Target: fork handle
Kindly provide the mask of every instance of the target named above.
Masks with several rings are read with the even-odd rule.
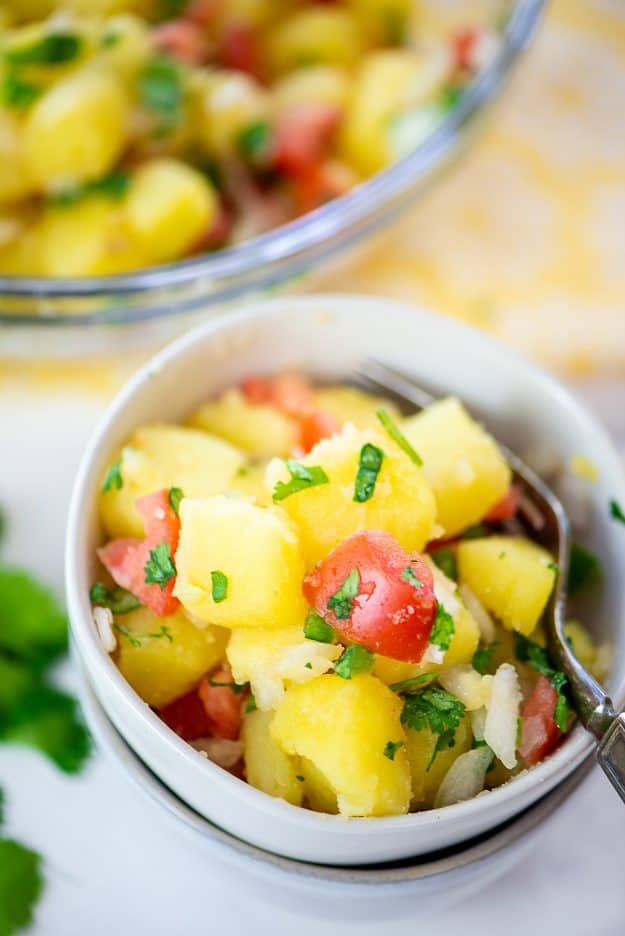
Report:
[[[604,772],[621,798],[625,803],[625,713],[621,713],[614,720],[597,747],[596,756],[598,762]]]

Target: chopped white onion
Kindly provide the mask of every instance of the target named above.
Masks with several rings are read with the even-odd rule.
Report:
[[[442,664],[445,656],[445,651],[441,650],[436,644],[429,643],[421,659],[421,663]]]
[[[493,753],[487,746],[481,746],[459,756],[454,762],[446,774],[437,792],[434,805],[437,808],[451,805],[471,799],[480,793],[484,787],[486,773],[492,760]]]
[[[484,735],[487,712],[486,708],[482,707],[470,713],[473,737],[477,740],[480,741],[484,739]]]
[[[197,739],[191,742],[192,746],[199,752],[218,765],[226,769],[233,767],[239,761],[243,754],[243,742],[238,740],[232,740],[208,737]]]
[[[440,605],[454,618],[461,609],[461,605],[455,593],[457,587],[455,582],[447,577],[431,560],[429,564],[433,573],[435,597]]]
[[[492,643],[495,639],[496,633],[495,624],[492,617],[481,602],[470,588],[464,584],[459,585],[459,593],[467,609],[479,627],[481,638],[486,643]]]
[[[92,616],[99,639],[105,651],[110,654],[117,648],[117,641],[113,629],[113,614],[110,609],[102,606],[95,606],[92,612]]]
[[[487,709],[487,714],[484,732],[484,739],[493,752],[508,770],[517,765],[516,744],[519,709],[522,698],[517,671],[514,666],[508,663],[502,663],[496,671],[491,687],[491,697]]]
[[[487,675],[482,676],[469,664],[458,664],[440,673],[439,681],[443,688],[460,700],[468,711],[475,711],[487,705],[490,699],[491,685],[494,677]]]
[[[249,679],[257,706],[262,711],[276,710],[284,697],[286,680],[297,683],[304,683],[331,670],[344,649],[341,645],[327,644],[310,640],[305,641],[285,648],[271,665],[259,668],[258,672],[250,672]]]

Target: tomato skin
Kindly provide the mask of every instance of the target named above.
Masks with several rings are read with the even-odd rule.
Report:
[[[136,502],[136,506],[143,519],[146,535],[144,540],[130,538],[113,540],[98,550],[98,556],[116,583],[133,594],[157,616],[167,616],[175,613],[181,603],[173,595],[175,576],[162,588],[157,584],[145,584],[145,567],[150,557],[150,551],[157,545],[163,542],[168,544],[171,556],[174,557],[178,545],[180,526],[179,518],[169,503],[169,492],[167,488],[139,498]]]
[[[454,56],[455,68],[463,71],[471,69],[471,60],[473,51],[480,35],[478,30],[474,27],[468,27],[459,31],[452,39],[452,48]]]
[[[271,378],[253,375],[243,379],[240,384],[241,390],[249,403],[256,405],[267,404],[273,402],[273,387]]]
[[[198,694],[204,708],[210,728],[210,735],[230,740],[237,740],[240,734],[243,710],[243,704],[248,694],[244,692],[235,693],[229,685],[211,685],[211,683],[232,683],[232,671],[228,665],[224,664],[212,673],[210,677],[205,677],[200,684]]]
[[[177,734],[186,741],[192,741],[202,737],[207,737],[210,733],[210,725],[205,708],[196,689],[188,693],[158,711],[159,717]]]
[[[155,28],[152,34],[153,41],[157,49],[169,55],[176,60],[186,65],[199,65],[207,60],[209,53],[208,44],[200,26],[187,19],[179,19],[169,21]]]
[[[285,414],[291,416],[298,416],[312,407],[312,388],[310,382],[303,376],[288,371],[273,377],[257,376],[246,377],[241,383],[241,389],[249,402],[256,405],[263,404],[270,404],[275,406]]]
[[[327,438],[340,431],[341,425],[337,418],[333,415],[322,410],[313,409],[302,414],[299,419],[299,437],[300,444],[304,452],[309,452],[315,444],[323,439]]]
[[[277,168],[288,175],[297,176],[308,175],[322,160],[341,121],[341,109],[335,105],[311,102],[296,105],[286,110],[279,118],[276,128],[276,139],[275,162]]]
[[[489,523],[497,523],[514,517],[518,511],[522,490],[520,484],[512,484],[502,499],[493,506],[484,519]]]
[[[363,531],[352,535],[332,551],[304,580],[303,591],[308,603],[335,628],[341,640],[358,643],[373,651],[398,660],[416,663],[420,661],[428,645],[437,607],[432,572],[422,556],[405,552],[392,535],[384,531]],[[358,569],[360,577],[359,594],[355,597],[349,618],[339,619],[328,606],[328,600],[337,592],[354,568]],[[423,585],[419,588],[402,579],[407,566]]]
[[[238,70],[255,77],[259,77],[260,70],[257,39],[252,30],[247,24],[239,22],[231,22],[225,28],[221,40],[218,55],[219,64],[226,68]]]
[[[551,753],[556,746],[562,734],[554,719],[554,713],[557,700],[557,693],[547,677],[540,674],[531,694],[525,702],[522,709],[522,726],[521,741],[519,745],[519,752],[528,765],[534,765]]]

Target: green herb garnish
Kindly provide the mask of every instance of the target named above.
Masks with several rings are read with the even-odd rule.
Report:
[[[319,466],[306,466],[292,459],[287,459],[286,466],[292,479],[287,482],[278,481],[274,489],[272,500],[278,502],[303,490],[328,483],[329,479],[323,468]]]
[[[253,161],[264,155],[269,151],[271,140],[271,131],[267,121],[257,121],[245,127],[240,133],[237,139],[238,148],[242,155]]]
[[[357,568],[353,568],[340,587],[328,600],[327,605],[328,609],[333,611],[336,618],[340,620],[348,619],[352,614],[354,600],[359,593],[360,583],[360,574]]]
[[[358,468],[355,481],[353,500],[358,503],[363,503],[369,500],[373,496],[378,475],[381,468],[384,457],[383,451],[379,448],[367,442],[361,449]]]
[[[318,614],[312,610],[308,614],[304,626],[304,635],[306,639],[313,640],[318,642],[330,644],[334,642],[336,637],[334,629]]]
[[[621,523],[625,524],[625,514],[622,509],[618,502],[613,498],[610,502],[610,513],[611,517]]]
[[[573,543],[571,547],[569,565],[569,570],[567,582],[567,588],[569,595],[573,595],[586,587],[596,583],[602,578],[602,565],[597,557],[579,544]]]
[[[121,472],[121,459],[119,459],[109,468],[105,477],[102,487],[102,492],[105,493],[114,490],[120,490],[123,486],[123,480]]]
[[[249,682],[242,683],[240,684],[232,681],[226,682],[215,681],[211,678],[208,679],[208,684],[213,687],[224,688],[228,688],[235,694],[241,694],[249,689]]]
[[[181,70],[175,62],[165,57],[155,57],[145,65],[139,75],[138,82],[138,92],[140,102],[160,119],[162,131],[167,132],[176,126],[181,120],[184,97],[184,93]]]
[[[211,572],[212,598],[215,603],[221,603],[227,598],[228,592],[228,577],[221,571],[215,570]]]
[[[250,692],[245,701],[245,712],[250,713],[257,710],[257,705],[254,694]]]
[[[169,489],[168,496],[168,501],[171,507],[177,516],[179,514],[180,503],[184,497],[184,493],[181,488],[173,486]]]
[[[448,650],[455,631],[455,625],[452,615],[438,601],[434,624],[430,636],[429,643],[436,646],[442,651]]]
[[[386,409],[380,408],[376,413],[378,419],[387,433],[396,444],[407,454],[414,464],[420,467],[423,465],[422,459],[395,423]]]
[[[472,660],[473,668],[482,675],[488,674],[492,668],[493,658],[496,649],[495,645],[485,646],[480,644],[474,653]]]
[[[73,33],[66,33],[60,32],[51,32],[28,45],[5,49],[4,54],[5,61],[14,66],[41,65],[50,65],[63,64],[76,58],[80,53],[83,43],[81,37]]]
[[[349,679],[356,675],[363,673],[370,672],[374,664],[375,656],[370,650],[358,644],[350,644],[344,651],[335,666],[334,672],[342,678]]]
[[[478,523],[468,527],[461,533],[459,538],[463,540],[469,540],[482,538],[488,536],[490,531],[488,527],[482,523]]]
[[[553,717],[559,729],[563,732],[567,731],[570,708],[565,691],[568,682],[565,674],[552,666],[547,650],[535,642],[515,631],[514,635],[515,645],[515,653],[518,659],[529,664],[533,668],[550,679],[551,684],[557,693],[557,698]]]
[[[436,673],[425,673],[388,685],[391,690],[399,694],[412,692],[413,690],[422,688],[426,684],[436,681],[437,676]]]
[[[457,561],[456,556],[453,550],[447,547],[442,547],[435,550],[430,554],[433,561],[446,577],[453,581],[457,581],[458,575]]]
[[[303,775],[299,774],[297,775],[296,776],[296,780],[298,780],[300,782],[305,782],[305,778]]]
[[[149,551],[149,558],[145,565],[145,584],[158,584],[162,591],[172,579],[176,577],[177,571],[171,553],[170,545],[164,540]]]
[[[400,577],[402,581],[404,581],[410,584],[417,589],[421,589],[423,586],[423,582],[417,578],[411,565],[407,565],[403,570]]]
[[[57,208],[64,208],[72,205],[84,198],[94,195],[98,195],[115,200],[121,199],[126,193],[130,184],[130,177],[125,173],[118,171],[114,171],[103,177],[86,182],[79,186],[59,190],[48,200],[51,206]]]
[[[406,695],[400,721],[409,728],[418,731],[428,728],[437,738],[432,756],[426,770],[430,769],[437,755],[441,751],[454,746],[456,730],[465,714],[465,707],[456,697],[440,688],[431,687],[419,692]]]
[[[153,632],[149,632],[134,630],[118,623],[114,623],[113,627],[115,631],[128,640],[129,644],[136,648],[142,647],[145,641],[164,638],[170,643],[173,643],[173,638],[169,627],[162,625],[158,631]]]
[[[9,71],[4,77],[2,84],[2,90],[1,94],[3,103],[9,108],[17,110],[23,110],[29,107],[40,97],[43,92],[43,87],[25,79],[17,73],[13,71]]]
[[[405,742],[401,741],[394,742],[392,741],[388,741],[385,746],[383,753],[385,757],[392,761],[395,759],[395,754],[400,748],[404,746]]]
[[[559,575],[561,571],[559,565],[554,561],[552,561],[547,564],[547,568],[554,572],[557,577]]]
[[[109,608],[116,615],[122,615],[130,612],[141,606],[141,603],[136,596],[126,589],[119,587],[107,588],[103,583],[97,583],[92,586],[89,593],[91,604]]]

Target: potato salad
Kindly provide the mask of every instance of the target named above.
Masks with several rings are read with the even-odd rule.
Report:
[[[495,33],[469,22],[448,32],[421,29],[418,4],[410,0],[150,0],[7,0],[0,4],[0,273],[19,276],[72,277],[112,275],[167,263],[246,240],[297,217],[346,192],[420,142],[458,101],[471,77],[490,61],[497,47]]]
[[[348,817],[387,816],[454,804],[504,783],[552,753],[573,723],[565,676],[551,665],[541,622],[559,572],[552,556],[533,540],[524,513],[526,498],[493,437],[451,396],[419,412],[404,415],[390,402],[347,385],[315,385],[296,373],[273,376],[251,377],[190,413],[184,424],[142,424],[112,458],[102,481],[99,509],[103,535],[98,554],[101,571],[91,590],[94,626],[126,681],[172,730],[217,764],[267,794],[310,809]],[[573,619],[568,625],[568,637],[582,663],[598,672],[601,656],[588,632]],[[594,575],[590,554],[576,546],[568,588],[573,592]]]

